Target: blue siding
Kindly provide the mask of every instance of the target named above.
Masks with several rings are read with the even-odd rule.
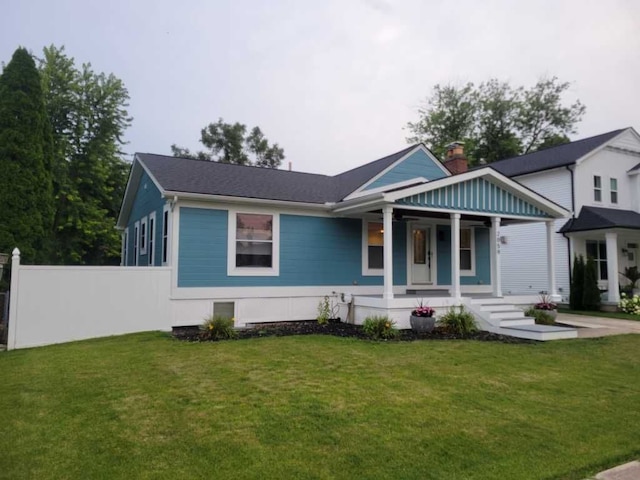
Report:
[[[461,210],[518,216],[552,218],[547,214],[521,197],[517,196],[482,178],[476,178],[457,184],[411,196],[398,200],[395,204],[438,208],[440,209]]]
[[[133,204],[127,224],[129,234],[128,253],[125,265],[135,265],[134,256],[134,226],[136,221],[140,221],[144,217],[155,211],[156,213],[154,243],[154,254],[153,265],[157,266],[161,265],[161,247],[162,225],[162,212],[165,201],[160,192],[146,172],[143,172],[140,179]],[[148,266],[149,262],[148,255],[139,255],[139,266]]]
[[[475,262],[476,272],[476,276],[460,276],[461,285],[477,285],[482,284],[486,285],[491,284],[490,244],[489,246],[490,230],[486,228],[482,228],[474,227]],[[451,285],[451,229],[449,225],[437,225],[437,281],[439,285]]]
[[[423,150],[418,150],[394,167],[389,171],[366,187],[365,190],[381,187],[392,184],[413,179],[419,177],[424,177],[430,180],[442,178],[448,175],[438,166],[437,161],[428,156]]]
[[[358,219],[328,218],[280,214],[280,273],[278,277],[227,276],[228,211],[222,210],[187,208],[182,207],[180,211],[178,287],[257,286],[304,286],[327,285],[382,285],[382,276],[362,276],[362,221]],[[403,223],[394,224],[394,285],[406,285],[406,229]]]

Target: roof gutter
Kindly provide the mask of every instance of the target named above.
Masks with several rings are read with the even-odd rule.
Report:
[[[575,219],[575,196],[574,175],[574,171],[569,165],[565,165],[565,168],[569,171],[571,180],[571,199],[572,219]],[[566,232],[562,232],[563,237],[566,239],[567,245],[567,251],[569,271],[569,285],[571,290],[572,282],[572,266],[571,245],[571,241]]]
[[[179,200],[212,201],[216,201],[228,203],[254,204],[288,207],[294,207],[317,210],[328,211],[334,204],[330,203],[319,204],[278,200],[243,197],[194,193],[171,191],[166,191],[162,194],[164,198],[172,199],[173,204]]]

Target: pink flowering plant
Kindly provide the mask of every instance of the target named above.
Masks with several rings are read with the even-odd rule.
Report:
[[[411,315],[417,317],[431,317],[435,314],[435,310],[431,307],[424,305],[423,304],[421,300],[419,304],[413,311],[412,309]]]
[[[540,296],[539,302],[535,304],[533,308],[539,310],[544,310],[548,311],[557,309],[557,304],[551,301],[551,296],[543,292]]]

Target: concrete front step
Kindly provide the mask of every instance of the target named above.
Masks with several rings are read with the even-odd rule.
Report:
[[[525,313],[521,310],[515,309],[517,310],[490,312],[489,316],[493,320],[507,319],[518,318],[523,318]]]
[[[502,305],[504,304],[504,298],[500,297],[481,297],[479,298],[471,298],[470,302],[469,303],[473,305],[493,305],[497,304]]]
[[[509,304],[490,304],[488,305],[482,304],[480,308],[481,311],[491,312],[506,311],[512,311],[519,310],[515,305]]]
[[[576,329],[562,327],[543,325],[534,324],[532,325],[514,326],[506,327],[502,327],[495,333],[498,333],[515,337],[542,341],[562,339],[568,339],[577,338],[577,333]]]
[[[522,317],[520,318],[510,318],[500,319],[499,324],[500,328],[501,327],[522,326],[535,324],[535,319],[530,317]]]

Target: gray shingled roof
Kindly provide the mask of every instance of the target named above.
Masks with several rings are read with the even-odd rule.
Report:
[[[535,152],[491,163],[490,166],[506,176],[511,177],[564,166],[573,164],[579,159],[590,152],[613,138],[626,129],[621,129],[599,135],[548,148]]]
[[[328,202],[338,202],[416,147],[413,145],[401,151],[332,177],[324,175],[228,164],[144,153],[138,153],[137,157],[166,191],[263,199],[322,204]]]
[[[561,233],[596,230],[614,228],[640,229],[640,214],[634,211],[595,207],[583,206],[577,218],[570,219],[560,230]]]

